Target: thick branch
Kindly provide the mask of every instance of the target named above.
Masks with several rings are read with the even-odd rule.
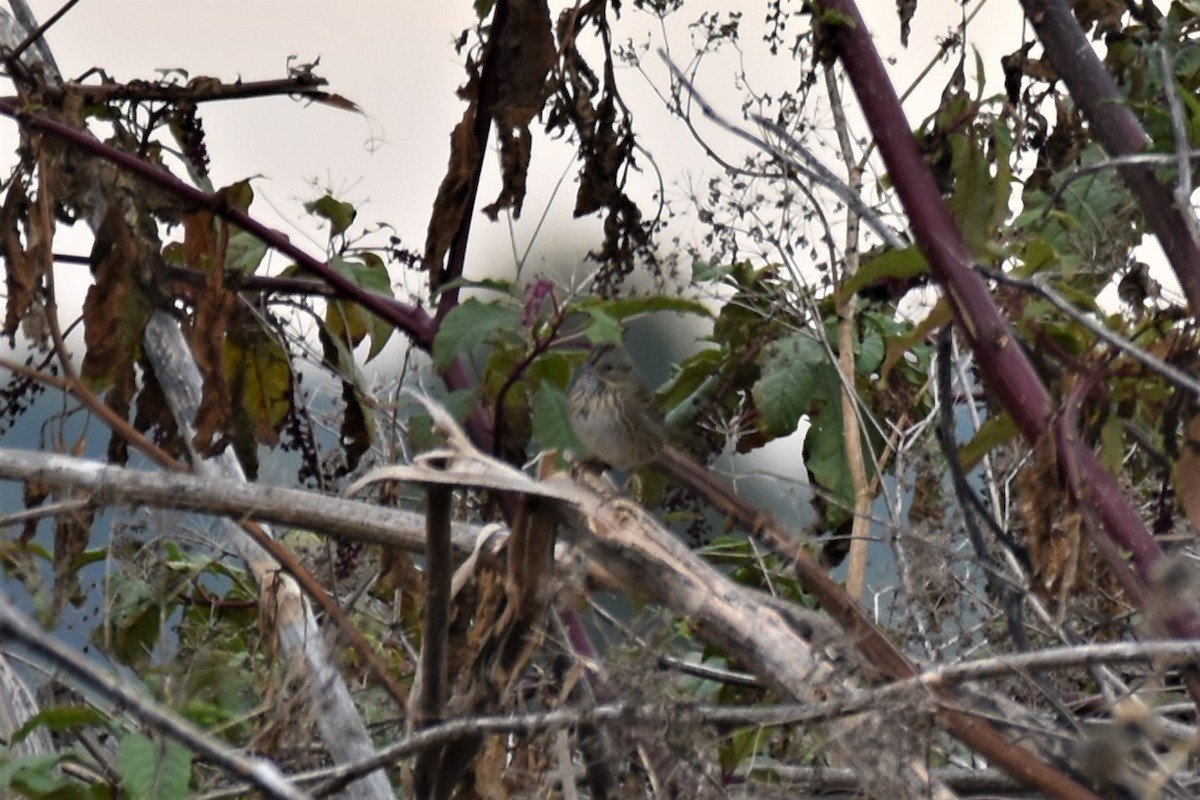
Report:
[[[345,539],[421,552],[424,547],[424,516],[415,513],[313,492],[182,473],[161,473],[130,469],[56,454],[0,447],[0,479],[38,483],[60,492],[80,492],[90,495],[94,504],[137,505],[226,516],[236,520],[252,519],[290,527],[301,527]],[[463,557],[469,555],[482,528],[455,522],[452,533],[456,555]]]
[[[826,30],[851,80],[898,194],[912,225],[916,240],[947,297],[971,347],[987,385],[1030,443],[1038,443],[1047,432],[1055,411],[1053,401],[981,279],[972,269],[973,259],[960,230],[955,223],[918,148],[885,69],[853,0],[831,0],[830,7],[844,17],[829,23]],[[1073,457],[1083,480],[1091,489],[1090,499],[1107,535],[1120,547],[1130,552],[1141,580],[1147,583],[1163,552],[1125,497],[1114,477],[1106,471],[1090,449],[1073,442]],[[1173,633],[1191,638],[1200,638],[1200,627],[1193,616],[1175,621]]]
[[[1097,139],[1113,157],[1141,153],[1151,141],[1127,105],[1111,76],[1100,61],[1065,0],[1022,0],[1022,4],[1042,43],[1047,57],[1069,89],[1072,99],[1079,105]],[[1146,222],[1156,234],[1188,300],[1193,315],[1200,317],[1200,245],[1192,235],[1188,221],[1169,190],[1159,183],[1151,169],[1129,165],[1118,172],[1138,201]]]

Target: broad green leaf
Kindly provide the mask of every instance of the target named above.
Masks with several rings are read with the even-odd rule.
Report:
[[[470,297],[451,310],[443,320],[433,344],[432,353],[435,367],[440,370],[447,368],[457,357],[466,355],[484,343],[496,332],[503,329],[518,330],[521,324],[520,311],[510,304],[484,303]]]
[[[1174,73],[1181,83],[1180,92],[1185,94],[1187,86],[1195,85],[1200,76],[1200,47],[1192,44],[1180,48],[1175,54],[1173,60]]]
[[[706,397],[710,395],[719,381],[723,380],[721,368],[722,355],[719,349],[707,348],[681,362],[670,379],[659,391],[665,408],[670,408],[666,421],[670,428],[690,428]]]
[[[618,321],[608,313],[607,307],[596,307],[585,309],[591,318],[591,322],[584,332],[588,340],[593,344],[621,344],[623,340],[623,330]]]
[[[758,725],[736,729],[728,739],[728,743],[719,750],[719,758],[722,768],[731,774],[748,759],[761,760],[762,751],[774,733],[774,729]]]
[[[1025,277],[1031,276],[1043,270],[1053,268],[1059,264],[1059,256],[1053,246],[1041,236],[1032,236],[1027,242],[1021,253],[1022,266],[1017,270],[1018,274]]]
[[[849,517],[848,509],[853,507],[854,497],[853,480],[845,452],[845,427],[840,403],[831,403],[813,417],[805,439],[805,465],[814,481],[833,497],[835,501],[828,504],[826,511],[827,523],[839,522]]]
[[[971,472],[988,452],[997,446],[1012,440],[1018,433],[1015,422],[1006,412],[986,419],[971,440],[961,446],[958,451],[958,458],[964,474]]]
[[[1099,458],[1104,467],[1114,475],[1121,474],[1123,460],[1125,455],[1124,440],[1125,421],[1116,413],[1111,413],[1101,429],[1099,447]]]
[[[95,630],[94,637],[102,641],[107,631],[112,654],[120,663],[137,668],[146,664],[158,641],[161,625],[161,599],[158,588],[143,580],[115,571],[109,579],[108,613],[105,625]]]
[[[567,388],[574,374],[575,369],[579,362],[579,352],[572,353],[560,350],[554,350],[543,354],[534,361],[526,370],[525,377],[534,384],[548,383],[552,386],[562,390]]]
[[[217,193],[222,202],[227,206],[244,212],[248,210],[254,199],[254,193],[249,180],[242,180],[221,188]]]
[[[837,375],[823,346],[808,333],[798,333],[770,345],[767,350],[767,358],[762,367],[762,378],[752,386],[752,394],[756,405],[762,413],[766,430],[774,436],[783,436],[794,432],[801,417],[812,412],[815,403],[834,400],[839,387]]]
[[[905,359],[905,355],[922,346],[929,334],[953,320],[953,313],[947,301],[944,297],[939,300],[925,317],[913,327],[910,335],[890,336],[886,339],[886,355],[881,371],[881,377],[886,380],[892,369]]]
[[[864,288],[884,279],[910,279],[927,273],[929,269],[926,259],[917,247],[914,245],[902,250],[888,250],[861,263],[857,271],[846,280],[837,290],[837,303],[841,303]]]
[[[58,765],[66,753],[26,756],[6,759],[0,750],[0,794],[5,797],[48,798],[55,800],[91,800],[97,796],[93,791],[80,782],[59,774]]]
[[[353,222],[357,212],[351,204],[340,201],[327,194],[316,200],[306,203],[304,207],[309,213],[324,218],[330,222],[332,235],[339,235],[345,232]]]
[[[543,382],[534,393],[532,400],[532,417],[533,435],[543,450],[555,449],[560,451],[571,450],[575,452],[583,452],[585,448],[581,446],[570,425],[566,397],[563,392]]]
[[[293,397],[291,365],[285,347],[264,329],[242,327],[230,331],[224,342],[224,357],[227,379],[239,413],[246,415],[256,443],[271,445],[277,444],[279,431],[292,408]]]
[[[139,733],[132,733],[122,739],[117,751],[117,767],[121,780],[122,796],[131,800],[158,800],[162,798],[183,798],[187,796],[190,780],[192,757],[190,752],[172,739],[163,739],[156,742]]]
[[[66,731],[88,725],[106,726],[108,722],[107,717],[96,709],[88,706],[56,706],[44,710],[28,718],[25,722],[12,736],[10,745],[18,744],[34,731],[41,728],[57,732]]]
[[[613,300],[602,300],[594,299],[581,302],[578,307],[591,314],[593,309],[601,308],[607,316],[617,320],[622,320],[635,316],[660,312],[673,312],[683,314],[692,314],[705,317],[712,317],[710,310],[701,302],[676,296],[655,295],[643,297],[626,297]]]
[[[991,214],[988,220],[989,240],[997,229],[1004,225],[1010,214],[1010,205],[1013,177],[1011,159],[1014,145],[1010,128],[1003,119],[996,119],[992,125],[991,157],[994,164],[995,175],[991,182],[992,189]]]
[[[855,359],[855,369],[858,375],[866,376],[875,372],[882,363],[885,353],[884,338],[872,329],[867,329],[863,338],[858,344]]]
[[[366,359],[370,361],[382,350],[393,331],[393,326],[356,303],[350,301],[334,300],[327,305],[326,322],[331,331],[335,332],[352,346],[356,346],[369,334],[371,338],[371,346]],[[387,270],[381,259],[373,253],[363,252],[361,261],[336,257],[330,260],[330,266],[366,291],[389,297],[394,296]]]
[[[709,282],[721,280],[730,274],[733,268],[732,265],[727,265],[715,266],[708,262],[701,259],[693,259],[692,266],[692,284]]]
[[[259,238],[243,230],[238,230],[231,235],[226,248],[225,269],[248,274],[252,274],[256,272],[266,254],[268,247]]]
[[[478,280],[460,277],[438,287],[437,295],[452,289],[476,289],[496,292],[511,298],[518,298],[521,294],[519,287],[513,281],[493,278],[480,279]]]
[[[954,190],[947,203],[972,253],[977,257],[982,257],[986,254],[990,240],[995,198],[991,184],[990,165],[981,143],[975,138],[976,130],[974,126],[967,126],[962,132],[952,133],[950,139],[954,177]]]

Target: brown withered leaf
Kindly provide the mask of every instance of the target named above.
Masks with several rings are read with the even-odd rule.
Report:
[[[897,12],[900,25],[900,37],[902,46],[907,47],[911,26],[911,20],[915,13],[917,6],[917,0],[897,0]]]
[[[32,509],[42,506],[51,497],[51,489],[49,485],[38,481],[27,481],[24,485],[23,503],[25,508]],[[38,524],[38,519],[30,519],[25,522],[19,540],[19,544],[26,545],[33,539],[37,532]]]
[[[1129,10],[1127,4],[1121,0],[1072,0],[1070,4],[1084,32],[1088,32],[1094,25],[1093,39],[1099,39],[1110,33],[1119,33],[1122,29],[1122,21],[1125,13]]]
[[[338,475],[353,472],[358,466],[363,455],[369,450],[371,442],[371,434],[368,421],[366,417],[367,412],[360,401],[357,390],[351,381],[342,381],[344,408],[342,423],[339,430],[340,439],[344,444],[345,464],[337,469]]]
[[[137,257],[137,245],[115,206],[110,207],[96,235],[91,254],[91,262],[96,281],[88,292],[83,306],[86,350],[81,369],[82,377],[99,388],[110,385],[118,369],[133,365],[126,348],[126,338],[121,335],[126,302],[131,294],[136,294],[133,265]]]
[[[484,208],[484,213],[494,222],[501,210],[512,209],[514,217],[520,216],[526,191],[526,182],[532,144],[528,126],[544,105],[548,94],[546,87],[547,77],[557,55],[548,6],[545,0],[515,0],[508,4],[507,21],[486,60],[485,82],[495,82],[495,99],[491,111],[500,141],[501,155],[502,188],[496,200]]]
[[[511,209],[515,219],[520,217],[527,186],[526,181],[531,156],[532,138],[527,127],[522,126],[516,129],[499,131],[501,166],[503,181],[501,192],[495,201],[483,208],[483,212],[492,222],[496,221],[501,210]]]
[[[475,171],[479,155],[474,133],[476,107],[473,103],[466,111],[451,135],[451,150],[447,170],[438,190],[428,228],[423,262],[428,269],[431,289],[435,290],[442,284],[442,262],[457,232],[474,196]]]
[[[305,95],[316,102],[328,105],[336,109],[350,111],[357,113],[362,113],[361,109],[354,102],[339,94],[334,93],[320,92]]]
[[[631,140],[622,141],[617,129],[616,108],[612,96],[605,96],[596,110],[595,126],[592,135],[586,143],[585,160],[581,173],[574,212],[575,217],[588,215],[610,205],[621,193],[619,178],[621,167],[632,153]]]
[[[1056,121],[1053,129],[1038,152],[1037,165],[1027,182],[1027,190],[1047,190],[1053,176],[1075,163],[1083,149],[1086,139],[1083,132],[1082,118],[1076,109],[1069,108],[1061,98],[1055,97]]]
[[[95,514],[95,509],[83,508],[57,515],[55,519],[53,564],[55,575],[52,605],[52,613],[56,616],[68,602],[76,602],[82,598],[77,573],[77,559],[86,551]]]
[[[94,283],[89,289],[83,304],[84,337],[86,349],[81,368],[81,376],[94,390],[105,392],[105,403],[123,418],[127,416],[136,386],[136,365],[140,356],[142,334],[153,308],[137,278],[139,253],[134,233],[113,203],[98,230],[91,255]],[[109,444],[109,460],[118,464],[125,463],[127,443],[115,433]]]
[[[508,16],[494,53],[489,53],[486,64],[488,68],[494,67],[494,75],[485,75],[485,80],[490,78],[496,80],[496,90],[492,116],[498,125],[506,129],[516,129],[526,127],[541,110],[546,98],[546,77],[558,54],[546,0],[512,0],[507,4]]]
[[[542,108],[547,97],[547,76],[557,54],[546,0],[514,0],[508,4],[505,23],[488,45],[482,77],[475,73],[475,64],[468,62],[469,82],[458,94],[470,104],[452,134],[449,166],[440,185],[428,228],[423,260],[430,273],[431,288],[436,289],[443,283],[442,262],[473,202],[481,155],[477,127],[494,120],[501,145],[502,188],[497,199],[482,210],[494,220],[502,209],[511,208],[518,217],[523,204],[531,146],[528,125]],[[488,114],[489,120],[478,119],[479,114]]]
[[[1194,529],[1200,530],[1200,413],[1188,422],[1174,473],[1175,490],[1181,507]]]
[[[19,177],[11,183],[0,210],[0,253],[5,263],[5,280],[8,300],[3,333],[7,336],[13,336],[33,305],[42,277],[39,260],[31,256],[23,246],[18,225],[26,220],[30,205],[24,181]]]
[[[205,210],[187,215],[183,220],[184,232],[183,252],[188,267],[205,274],[205,285],[196,293],[194,313],[184,329],[198,368],[203,378],[201,402],[194,422],[196,427],[194,442],[199,452],[208,455],[221,451],[226,446],[235,409],[225,367],[225,345],[230,315],[237,303],[236,294],[226,289],[222,249],[213,215]]]

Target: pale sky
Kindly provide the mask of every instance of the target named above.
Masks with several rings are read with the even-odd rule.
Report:
[[[329,80],[329,89],[357,102],[365,116],[276,98],[211,104],[201,108],[217,186],[257,174],[254,213],[280,224],[292,237],[311,235],[314,253],[323,245],[299,206],[326,187],[360,207],[359,224],[388,221],[411,249],[422,250],[429,208],[446,165],[449,133],[464,109],[454,92],[464,75],[451,40],[474,19],[471,2],[357,2],[333,4],[302,0],[214,1],[197,4],[168,0],[83,0],[47,36],[64,75],[74,78],[93,66],[102,66],[114,79],[153,78],[158,69],[183,67],[191,74],[257,80],[283,77],[289,55],[305,63],[321,58],[316,72]],[[535,272],[557,260],[576,260],[597,243],[595,220],[573,220],[569,213],[575,187],[569,149],[536,138],[530,196],[511,236],[505,221],[493,225],[477,213],[468,266],[473,274],[511,272],[514,250],[525,250],[562,174],[568,174],[525,270]],[[745,62],[754,90],[775,92],[795,83],[799,67],[784,56],[768,60],[757,38],[762,29],[761,9],[755,4],[689,0],[662,30],[655,19],[626,3],[623,19],[614,23],[615,37],[663,46],[685,60],[689,51],[688,24],[706,8],[742,8]],[[686,183],[700,184],[716,171],[680,124],[664,112],[645,77],[622,67],[617,75],[644,142],[663,170],[669,199],[681,201]],[[962,12],[954,0],[920,3],[909,50],[898,47],[894,0],[864,0],[860,6],[886,57],[897,57],[895,73],[915,75],[935,52],[934,39],[956,24]],[[990,0],[973,29],[990,31],[984,55],[992,85],[999,88],[999,56],[1020,46],[1020,13],[1014,0]],[[700,89],[729,115],[737,118],[744,91],[733,81],[736,53],[711,55],[699,74]],[[934,106],[943,81],[930,80],[908,105],[914,124]],[[738,161],[747,147],[707,128],[723,155]],[[16,133],[12,123],[0,121],[0,159],[15,148]],[[667,85],[665,68],[651,54],[645,68],[659,89]],[[487,171],[480,204],[491,201],[497,186],[494,160]],[[59,1],[31,0],[41,20],[60,6]],[[698,237],[696,221],[687,218],[675,231],[687,240]],[[646,197],[657,186],[648,174],[641,186]],[[570,4],[551,2],[552,17]]]

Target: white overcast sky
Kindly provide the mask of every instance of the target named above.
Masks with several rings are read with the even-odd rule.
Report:
[[[209,104],[202,109],[216,185],[257,174],[255,213],[284,227],[294,239],[311,235],[314,253],[322,244],[299,205],[327,187],[361,207],[358,223],[389,222],[409,247],[421,251],[431,203],[448,159],[448,135],[464,109],[453,93],[465,76],[451,40],[474,20],[471,1],[314,3],[310,0],[212,0],[202,3],[162,0],[84,0],[47,34],[64,76],[75,77],[93,66],[103,67],[115,80],[153,79],[158,69],[178,67],[227,80],[282,78],[290,55],[304,62],[321,58],[317,73],[329,80],[329,89],[357,102],[364,115],[277,99]],[[794,84],[800,66],[784,57],[767,61],[756,39],[762,28],[762,4],[688,1],[663,32],[652,18],[625,4],[625,16],[615,27],[618,41],[626,35],[686,55],[689,43],[687,26],[704,8],[742,8],[747,69],[756,90],[778,90]],[[474,276],[511,272],[514,251],[527,245],[561,175],[570,168],[570,151],[536,139],[534,173],[524,215],[511,236],[505,222],[493,225],[477,214],[467,267]],[[643,76],[624,69],[618,77],[642,139],[665,173],[668,197],[679,201],[688,182],[699,184],[715,171],[678,122],[665,115]],[[934,39],[953,28],[963,11],[954,0],[925,0],[918,7],[910,50],[898,46],[894,0],[862,0],[861,7],[885,57],[896,58],[896,76],[915,75],[934,54]],[[560,260],[576,261],[599,241],[594,220],[572,221],[569,211],[574,191],[570,173],[525,270],[527,275]],[[984,55],[993,92],[1000,86],[999,56],[1019,47],[1022,22],[1016,0],[989,0],[972,30],[988,32]],[[712,57],[700,71],[699,87],[728,114],[736,117],[743,96],[732,77],[735,54]],[[917,122],[935,105],[944,80],[933,80],[909,102],[910,121]],[[0,120],[0,159],[13,151],[17,140],[13,123]],[[30,0],[42,21],[59,7],[59,1]],[[728,158],[739,160],[745,146],[716,136]],[[496,192],[494,159],[480,197],[489,203]],[[660,89],[667,84],[664,68],[651,57],[648,70]],[[694,239],[699,227],[687,220],[678,232]],[[551,1],[552,16],[570,4]],[[655,184],[645,179],[647,196]]]

